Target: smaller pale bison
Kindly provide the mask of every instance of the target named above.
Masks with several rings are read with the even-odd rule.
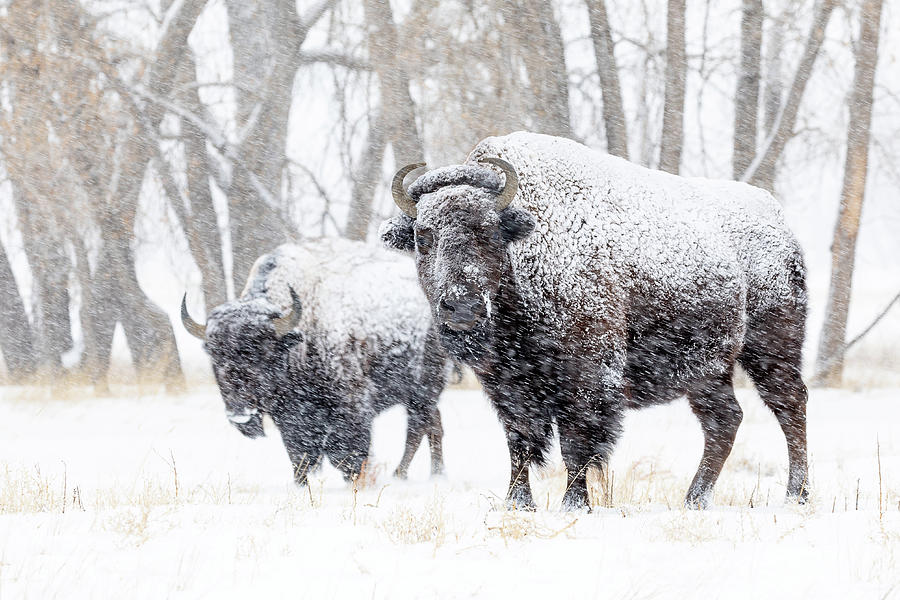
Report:
[[[205,326],[192,321],[182,301],[182,321],[189,332],[203,340],[231,423],[245,436],[253,438],[264,435],[262,416],[268,413],[280,432],[298,484],[305,485],[308,473],[317,467],[325,455],[349,480],[358,477],[369,454],[372,421],[378,413],[396,404],[406,406],[408,417],[406,449],[394,475],[403,478],[425,433],[431,448],[431,473],[442,472],[442,428],[437,402],[445,383],[447,361],[433,330],[427,301],[416,285],[414,267],[409,258],[346,240],[323,240],[299,245],[284,245],[257,259],[241,297],[212,309]]]

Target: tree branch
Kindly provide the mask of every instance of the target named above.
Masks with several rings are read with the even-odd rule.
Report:
[[[373,68],[370,63],[362,59],[341,53],[339,51],[327,49],[303,51],[299,56],[300,64],[326,63],[331,65],[344,67],[349,69],[371,71]]]
[[[848,350],[872,330],[883,318],[887,314],[894,304],[900,301],[900,291],[891,301],[890,301],[876,318],[860,333],[844,345],[844,353]]]

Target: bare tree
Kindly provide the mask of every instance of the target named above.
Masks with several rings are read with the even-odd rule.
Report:
[[[678,174],[680,168],[683,140],[683,121],[687,71],[685,33],[685,0],[668,0],[667,23],[665,98],[661,139],[659,169]]]
[[[286,161],[287,126],[293,97],[295,75],[301,62],[301,48],[311,28],[337,0],[318,0],[302,15],[297,14],[294,0],[226,0],[234,60],[234,78],[242,84],[236,91],[238,103],[237,123],[240,134],[236,150],[241,164],[234,170],[230,184],[227,188],[233,259],[233,279],[236,289],[241,289],[255,260],[260,254],[293,237],[280,197]]]
[[[569,108],[568,77],[561,31],[550,0],[517,0],[514,7],[505,2],[496,3],[517,33],[520,54],[526,70],[528,85],[536,102],[534,106],[532,129],[540,133],[566,137],[571,137],[571,122]]]
[[[591,30],[591,35],[601,88],[603,107],[603,114],[607,143],[607,151],[611,154],[628,159],[627,130],[619,78],[610,25],[604,0],[586,0]]]
[[[409,89],[409,75],[400,50],[398,34],[390,4],[381,0],[366,0],[364,6],[368,32],[367,36],[369,60],[375,69],[379,80],[379,103],[377,113],[371,121],[365,147],[358,171],[355,175],[350,209],[344,234],[351,239],[364,240],[367,236],[372,214],[372,205],[377,184],[380,178],[385,149],[388,144],[392,144],[396,165],[403,165],[424,160],[424,147],[416,125],[415,110]]]
[[[191,253],[200,270],[205,301],[209,308],[225,301],[227,295],[222,242],[210,187],[210,158],[207,154],[205,136],[187,119],[181,119],[181,137],[185,153],[186,199],[181,193],[172,176],[172,166],[163,160],[153,160],[160,156],[159,129],[166,112],[160,104],[147,102],[149,118],[142,136],[151,141],[144,146],[152,153],[144,161],[156,163],[166,192],[185,233]],[[206,0],[187,0],[172,19],[158,46],[152,66],[148,87],[156,97],[171,99],[195,115],[206,115],[199,97],[194,58],[188,44],[188,38],[206,4]]]
[[[20,3],[7,13],[4,30],[16,43],[2,72],[12,92],[13,115],[5,125],[3,140],[6,166],[17,190],[17,208],[29,262],[42,297],[37,313],[39,350],[52,374],[60,371],[59,354],[71,346],[71,326],[69,320],[69,276],[74,272],[82,283],[84,305],[81,315],[87,350],[86,363],[93,366],[93,376],[99,381],[105,377],[115,324],[121,322],[138,371],[144,378],[163,379],[177,387],[183,380],[172,328],[167,316],[147,298],[136,279],[132,246],[138,197],[146,169],[145,153],[118,95],[109,87],[119,79],[110,70],[107,49],[98,42],[95,21],[73,0],[61,0],[50,6],[43,2]],[[96,266],[91,270],[84,241],[78,231],[85,220],[99,229]],[[75,249],[78,265],[75,270],[67,246]],[[75,209],[81,196],[89,197],[89,203]]]
[[[34,376],[37,367],[34,354],[34,342],[33,333],[4,247],[0,243],[0,345],[10,378],[15,382]]]
[[[34,300],[32,304],[34,310],[35,346],[39,375],[51,382],[62,374],[61,355],[72,347],[71,325],[69,306],[68,278],[72,265],[64,246],[65,236],[58,220],[52,199],[63,194],[46,170],[35,169],[30,172],[24,172],[24,164],[9,159],[7,164],[18,163],[19,167],[9,167],[10,178],[16,188],[14,196],[22,230],[23,244],[33,278]]]
[[[821,0],[815,12],[810,32],[800,61],[798,65],[787,97],[779,112],[776,123],[766,139],[765,144],[740,179],[773,192],[777,165],[787,143],[793,135],[794,126],[804,92],[820,50],[831,15],[838,0]]]
[[[832,245],[832,270],[828,303],[817,355],[815,384],[837,386],[842,382],[847,320],[855,258],[856,244],[864,198],[868,167],[868,149],[870,138],[874,83],[878,53],[882,0],[866,0],[862,3],[860,34],[855,52],[856,61],[850,108],[845,169],[839,212]]]
[[[765,87],[763,97],[763,107],[764,117],[763,130],[767,138],[776,126],[783,98],[784,86],[782,54],[784,50],[786,21],[791,17],[790,10],[786,10],[771,19],[770,31],[766,43],[765,72]],[[740,174],[735,174],[736,179],[741,178],[749,165],[749,163]]]
[[[761,48],[764,12],[762,0],[743,0],[741,24],[741,60],[735,97],[735,110],[733,148],[733,176],[736,180],[744,173],[752,161],[756,151],[761,52]]]
[[[59,168],[52,160],[59,155],[48,146],[61,124],[59,113],[64,104],[73,103],[78,94],[60,94],[60,66],[75,42],[71,37],[67,21],[71,16],[64,3],[56,13],[50,15],[37,1],[19,3],[2,18],[5,58],[0,64],[0,75],[6,83],[12,108],[2,123],[2,146],[6,170],[13,187],[13,199],[21,228],[24,248],[33,280],[34,350],[38,368],[43,376],[53,380],[61,373],[61,354],[72,346],[69,312],[68,278],[72,262],[65,250],[66,233],[61,224],[57,198],[70,198],[71,194],[60,185]],[[41,52],[41,46],[53,41],[53,46]]]
[[[235,170],[226,192],[228,198],[233,260],[233,280],[236,291],[241,289],[257,256],[290,238],[281,207],[278,202],[285,159],[288,119],[301,40],[297,40],[300,24],[295,2],[288,0],[228,0],[227,4],[235,80],[242,83],[235,93],[237,100],[237,129],[242,133],[237,142],[245,168]]]

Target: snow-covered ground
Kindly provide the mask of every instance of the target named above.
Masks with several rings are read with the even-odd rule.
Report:
[[[715,508],[704,512],[685,512],[680,504],[701,452],[701,431],[684,401],[630,415],[614,458],[612,507],[597,507],[592,514],[557,512],[564,479],[558,460],[535,479],[536,497],[551,509],[514,514],[497,509],[507,481],[508,458],[499,426],[480,390],[450,390],[442,397],[447,477],[428,479],[427,447],[419,450],[406,483],[389,477],[402,452],[405,417],[401,408],[387,412],[376,422],[372,476],[355,492],[328,466],[308,489],[295,489],[290,482],[290,468],[276,431],[260,441],[243,439],[225,420],[217,390],[207,388],[182,396],[148,395],[122,389],[112,398],[81,397],[78,391],[50,399],[43,390],[6,387],[0,395],[0,598],[267,598],[592,597],[615,598],[873,598],[900,597],[900,391],[813,391],[809,407],[813,499],[809,507],[783,506],[786,451],[778,425],[751,390],[738,392],[746,415],[736,445],[718,485]]]

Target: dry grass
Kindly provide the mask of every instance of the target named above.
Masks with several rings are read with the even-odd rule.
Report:
[[[220,482],[199,484],[183,487],[177,479],[177,472],[173,469],[171,478],[167,479],[139,475],[130,483],[113,483],[103,487],[87,488],[68,478],[63,464],[59,473],[46,474],[38,467],[27,468],[0,463],[0,515],[6,514],[99,512],[122,508],[151,509],[157,507],[171,507],[181,505],[208,505],[249,504],[258,500],[259,491],[255,488],[233,485],[229,477]],[[311,499],[316,483],[309,488]]]
[[[410,506],[400,506],[391,510],[388,516],[381,524],[382,529],[394,544],[408,544],[431,543],[436,548],[442,546],[447,541],[448,530],[453,529],[453,524],[446,511],[444,499],[436,496],[425,503],[421,509],[417,509]]]
[[[485,527],[489,536],[500,537],[508,547],[510,541],[519,541],[529,539],[547,540],[562,536],[573,539],[575,532],[575,526],[579,520],[578,516],[570,515],[515,511],[497,511],[488,515],[485,520]]]

